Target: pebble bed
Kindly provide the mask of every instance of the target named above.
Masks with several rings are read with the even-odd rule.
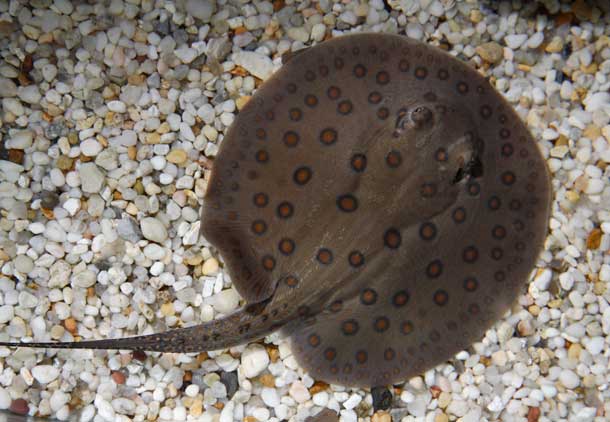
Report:
[[[198,212],[214,157],[227,128],[258,86],[281,66],[282,54],[352,31],[379,31],[404,34],[448,50],[485,74],[528,124],[548,162],[555,192],[549,236],[530,284],[511,312],[478,342],[448,363],[390,389],[393,399],[388,409],[369,390],[348,389],[314,380],[298,366],[286,341],[273,334],[261,342],[217,352],[186,354],[0,349],[0,407],[17,413],[83,421],[301,421],[327,407],[339,412],[342,420],[403,421],[604,421],[610,418],[610,25],[607,2],[542,0],[493,2],[438,0],[203,1],[117,0],[80,5],[66,0],[0,1],[0,340],[64,341],[146,334],[204,322],[231,312],[243,303],[223,271],[222,259],[199,234]]]

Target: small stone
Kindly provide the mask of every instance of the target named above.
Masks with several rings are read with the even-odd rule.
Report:
[[[205,261],[202,267],[202,274],[207,276],[208,275],[213,275],[217,273],[219,269],[219,264],[217,259],[213,257],[211,257]]]
[[[83,155],[89,157],[95,157],[101,152],[103,148],[101,144],[96,140],[92,138],[84,140],[80,145],[80,148]]]
[[[220,373],[220,381],[226,386],[227,396],[230,400],[235,393],[238,389],[239,386],[238,381],[238,376],[236,371],[228,372],[224,371]]]
[[[17,94],[17,87],[16,85],[11,79],[0,77],[0,98],[15,97]]]
[[[506,365],[508,358],[507,360],[507,355],[505,351],[501,350],[498,351],[493,353],[491,357],[492,359],[492,363],[497,366],[501,367],[505,365]]]
[[[384,387],[374,387],[371,389],[371,393],[373,401],[373,407],[375,411],[380,410],[386,410],[390,408],[392,403],[393,398],[392,394],[388,388]]]
[[[52,381],[56,379],[59,375],[59,370],[53,366],[49,365],[39,365],[34,367],[31,371],[32,375],[39,383],[43,384],[47,384]]]
[[[15,149],[24,150],[28,148],[32,145],[34,133],[30,130],[23,130],[15,133],[9,137],[6,143],[5,147],[8,149]]]
[[[590,338],[588,342],[584,345],[589,353],[594,356],[598,355],[603,352],[604,346],[604,338],[599,336],[595,336],[597,337]]]
[[[237,308],[240,299],[239,295],[235,289],[226,289],[217,294],[213,298],[213,303],[214,307],[217,311],[222,313],[227,314],[233,311]]]
[[[293,382],[290,388],[289,393],[292,398],[298,403],[304,403],[309,400],[311,396],[309,392],[302,382],[297,380],[297,381]]]
[[[476,48],[476,53],[480,55],[483,60],[492,64],[496,64],[500,62],[503,57],[503,48],[498,43],[494,42],[488,42],[483,44],[482,44]]]
[[[572,371],[568,369],[563,369],[559,376],[559,380],[566,388],[570,389],[574,389],[580,385],[580,381],[578,375]]]
[[[586,243],[587,249],[591,250],[595,250],[598,249],[601,243],[602,231],[600,228],[594,228],[589,234],[587,238]]]
[[[38,86],[33,84],[25,87],[20,87],[18,90],[18,97],[23,101],[29,104],[38,104],[42,97],[39,90]]]
[[[99,169],[96,164],[90,162],[81,164],[78,170],[81,182],[81,188],[84,192],[89,193],[98,193],[101,189],[104,184],[104,175]]]
[[[26,400],[24,399],[19,398],[12,401],[10,405],[9,410],[13,413],[21,415],[27,415],[29,411],[29,406]]]
[[[374,413],[371,419],[371,422],[392,422],[392,418],[391,418],[390,414],[384,411],[379,411],[375,413]]]
[[[127,109],[126,104],[122,101],[117,100],[113,100],[113,101],[108,102],[107,106],[110,111],[117,113],[125,113]]]
[[[200,20],[204,23],[208,23],[216,10],[216,2],[213,0],[187,0],[185,7],[187,12],[192,16]]]
[[[13,306],[9,305],[4,305],[0,306],[0,323],[4,324],[8,322],[13,319],[14,315],[14,310]]]
[[[119,371],[113,371],[111,375],[111,377],[116,384],[121,385],[125,383],[126,379],[125,375],[123,372]]]
[[[511,35],[507,35],[504,39],[508,47],[514,50],[519,48],[528,38],[528,34],[509,34]]]
[[[562,51],[564,46],[563,40],[560,36],[555,36],[547,45],[545,48],[545,51],[551,53],[558,53]]]
[[[259,344],[250,344],[244,351],[241,356],[241,362],[243,373],[246,378],[252,378],[257,376],[268,367],[270,360],[265,348]]]
[[[273,64],[270,58],[259,53],[246,51],[242,51],[233,54],[233,60],[237,65],[246,69],[249,73],[258,78],[264,80],[268,79],[273,72],[274,68]]]
[[[159,243],[163,243],[167,239],[168,235],[167,231],[165,227],[162,222],[157,219],[153,217],[147,217],[141,220],[140,226],[143,236],[147,239]]]
[[[171,163],[180,165],[184,164],[187,160],[187,154],[184,150],[180,149],[174,149],[168,153],[166,157],[167,161]]]
[[[280,403],[280,398],[275,388],[263,387],[260,395],[263,401],[267,406],[271,407],[275,407],[279,405]]]
[[[117,227],[117,232],[120,237],[132,243],[136,243],[142,239],[142,232],[137,222],[131,217],[125,216],[118,222]]]

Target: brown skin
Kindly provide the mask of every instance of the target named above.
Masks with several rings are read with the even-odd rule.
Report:
[[[296,55],[263,85],[240,114],[221,145],[204,202],[201,231],[220,251],[236,288],[251,305],[226,318],[195,327],[148,336],[73,343],[27,344],[32,347],[128,349],[180,352],[220,349],[257,339],[281,327],[292,337],[293,349],[301,365],[319,379],[346,385],[371,386],[399,382],[438,364],[476,340],[510,307],[531,271],[547,231],[551,189],[545,163],[527,129],[505,101],[477,72],[441,51],[398,35],[362,34],[333,39]]]

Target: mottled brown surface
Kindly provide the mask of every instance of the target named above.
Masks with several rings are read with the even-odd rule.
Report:
[[[367,34],[339,37],[296,55],[260,88],[237,118],[220,147],[202,210],[202,233],[220,250],[235,286],[251,305],[226,319],[195,327],[151,336],[63,345],[59,347],[132,348],[167,351],[209,350],[246,342],[283,327],[290,336],[298,361],[318,379],[347,385],[372,386],[402,381],[440,363],[483,336],[485,330],[505,312],[517,296],[535,262],[547,230],[550,201],[549,175],[534,140],[513,110],[479,73],[439,50],[400,36]]]

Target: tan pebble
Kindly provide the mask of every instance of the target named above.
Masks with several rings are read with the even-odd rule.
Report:
[[[532,322],[529,320],[521,320],[517,325],[517,330],[520,335],[521,336],[525,337],[530,336],[534,334],[534,328]]]
[[[275,387],[275,378],[273,375],[269,374],[265,374],[260,377],[260,382],[266,387]]]
[[[441,412],[436,415],[434,419],[434,422],[447,422],[449,421],[448,416],[444,413]]]
[[[213,406],[214,407],[218,409],[218,410],[222,410],[224,407],[224,403],[220,402],[216,402]]]
[[[541,310],[539,306],[537,305],[532,305],[528,307],[528,310],[530,314],[536,317],[539,315]]]
[[[596,387],[596,381],[595,376],[591,374],[588,374],[584,376],[582,381],[583,387],[588,388],[592,388]]]
[[[71,334],[75,334],[77,331],[77,323],[75,319],[71,317],[70,317],[65,320],[64,321],[64,326]]]
[[[169,132],[170,132],[171,128],[167,122],[163,122],[157,129],[157,133],[161,134],[165,134]]]
[[[451,394],[442,391],[438,398],[438,404],[439,408],[445,408],[450,404],[451,400]]]
[[[183,262],[187,265],[192,266],[200,265],[203,261],[203,257],[199,256],[201,255],[196,255],[194,256],[193,256],[185,258]]]
[[[184,150],[180,149],[174,149],[169,152],[166,157],[167,161],[174,164],[183,164],[186,162],[187,158],[187,154]]]
[[[52,43],[54,40],[53,34],[51,33],[47,33],[43,34],[39,37],[38,42],[40,44],[45,44]]]
[[[589,234],[587,238],[586,243],[587,249],[594,250],[599,248],[601,242],[602,232],[600,228],[594,228]]]
[[[574,360],[579,360],[580,355],[582,350],[582,346],[578,343],[574,343],[569,347],[568,352],[568,358]]]
[[[579,200],[580,196],[577,192],[573,191],[569,190],[571,191],[566,191],[566,197],[570,202],[575,203]]]
[[[205,261],[202,267],[202,274],[205,276],[212,275],[217,273],[219,269],[219,264],[216,258],[212,257]]]
[[[128,207],[124,210],[130,215],[131,215],[135,216],[139,212],[141,211],[132,203],[130,203],[126,206]]]
[[[62,326],[58,325],[54,325],[50,330],[51,338],[56,339],[60,339],[63,335],[65,332],[65,328]]]
[[[146,136],[146,143],[149,144],[159,144],[160,142],[160,136],[158,133],[154,132],[152,133],[148,133]]]
[[[121,385],[125,383],[126,379],[125,375],[122,372],[118,371],[113,371],[111,375],[111,377],[116,384]]]
[[[73,159],[69,157],[62,155],[60,155],[57,160],[56,163],[57,168],[58,168],[63,171],[67,171],[71,169],[72,169],[73,163]]]
[[[246,422],[258,422],[258,419],[253,416],[247,416],[245,417],[244,417],[243,421]]]
[[[195,400],[191,406],[190,407],[190,414],[195,417],[198,417],[202,415],[203,411],[202,401],[200,400]]]
[[[175,311],[174,308],[173,303],[169,302],[164,304],[160,306],[161,313],[165,316],[170,316],[174,315]]]
[[[518,64],[517,67],[520,70],[524,72],[527,72],[531,71],[531,66],[524,64]]]
[[[392,419],[389,413],[384,411],[378,411],[372,416],[371,421],[372,422],[392,422]]]
[[[484,60],[489,63],[495,64],[500,62],[504,56],[504,50],[501,45],[494,41],[482,44],[476,48],[477,54]]]
[[[130,85],[134,85],[138,86],[143,84],[146,79],[144,74],[133,74],[128,77],[128,84]]]
[[[277,362],[280,356],[279,353],[279,349],[276,347],[271,345],[267,345],[266,348],[268,354],[272,363],[273,363]]]
[[[327,390],[329,388],[329,384],[326,383],[322,381],[316,381],[313,385],[309,390],[310,394],[313,395],[319,392]]]
[[[471,9],[470,15],[469,17],[472,23],[478,23],[482,21],[483,19],[483,15],[479,10],[475,9],[473,9],[472,11]]]
[[[590,65],[586,66],[581,66],[581,71],[586,74],[594,74],[598,71],[598,67],[597,63],[591,63]]]
[[[562,300],[560,299],[555,299],[548,302],[548,307],[551,308],[558,308],[561,306],[562,302]]]
[[[605,294],[607,288],[605,282],[595,282],[594,285],[593,291],[595,295],[601,296]]]
[[[251,98],[251,96],[240,96],[235,102],[236,105],[238,110],[241,110],[248,102]]]
[[[131,160],[135,160],[137,156],[137,147],[135,146],[129,146],[127,149],[128,156]]]
[[[606,125],[608,126],[604,126],[601,130],[602,134],[606,140],[606,141],[610,142],[610,125]]]
[[[594,124],[591,124],[587,126],[583,132],[583,137],[585,137],[591,140],[595,140],[602,135],[602,129]]]
[[[545,49],[546,52],[551,53],[558,53],[562,51],[564,44],[562,38],[558,36],[555,36],[547,45]]]

